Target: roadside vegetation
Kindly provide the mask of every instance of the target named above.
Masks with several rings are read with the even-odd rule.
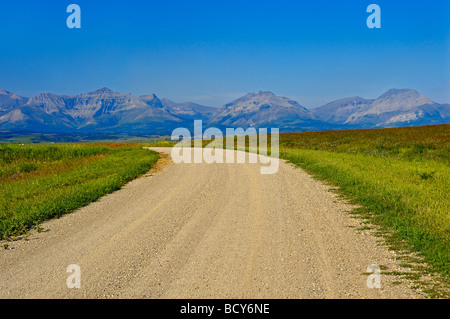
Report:
[[[403,265],[412,271],[392,274],[415,280],[418,286],[432,297],[449,298],[450,267],[450,125],[432,126],[401,128],[282,134],[280,138],[280,157],[304,169],[317,178],[337,187],[335,191],[359,206],[353,212],[365,220],[366,229],[376,225],[378,234],[382,236],[390,247],[399,252]],[[423,280],[423,275],[438,273],[442,276],[437,281]],[[411,252],[418,254],[419,258],[412,257]],[[428,263],[425,268],[422,261]]]
[[[405,243],[418,252],[437,270],[448,278],[450,273],[450,125],[370,130],[360,130],[308,133],[283,134],[280,138],[280,156],[305,169],[320,179],[327,181],[338,188],[338,192],[362,206],[356,211],[371,222],[381,226],[386,230],[392,230],[390,244],[400,247]]]
[[[335,187],[337,192],[360,207],[353,212],[365,219],[366,228],[371,228],[370,224],[379,226],[390,247],[407,252],[413,251],[419,254],[430,265],[429,272],[438,271],[448,283],[450,275],[450,125],[434,125],[432,126],[360,130],[325,131],[321,132],[289,133],[280,134],[280,157],[304,169],[316,177]],[[161,141],[151,145],[158,146],[173,146],[175,142]],[[203,141],[204,147],[211,141]]]
[[[138,144],[122,144],[70,144],[36,145],[0,144],[0,239],[23,234],[31,228],[39,229],[39,223],[69,213],[98,199],[102,196],[118,189],[126,183],[144,173],[156,162],[159,157],[157,153],[144,149]]]
[[[400,128],[293,133],[280,134],[280,157],[304,169],[316,177],[335,187],[335,191],[359,206],[353,213],[365,219],[366,228],[376,227],[393,249],[406,252],[412,251],[421,256],[420,260],[408,259],[408,253],[404,255],[403,264],[420,265],[424,259],[430,267],[419,271],[439,272],[448,287],[450,273],[450,125],[431,126]],[[118,189],[128,181],[147,171],[159,159],[156,153],[142,149],[142,146],[173,146],[177,142],[163,140],[144,144],[108,144],[0,145],[0,238],[21,234],[45,220],[60,216],[98,199],[103,195]],[[434,290],[432,294],[443,297]],[[211,141],[203,141],[204,147]]]

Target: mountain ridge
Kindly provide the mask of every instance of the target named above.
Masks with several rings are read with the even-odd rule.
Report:
[[[48,132],[114,132],[168,134],[176,127],[192,127],[193,119],[203,119],[204,126],[231,127],[278,127],[282,131],[301,131],[355,128],[369,128],[450,123],[450,104],[437,104],[414,89],[391,89],[374,99],[367,99],[357,96],[345,98],[333,101],[314,109],[309,109],[292,99],[276,95],[270,91],[251,92],[219,107],[206,106],[190,102],[177,103],[167,98],[160,99],[153,93],[136,97],[129,93],[121,93],[105,87],[94,91],[70,96],[51,93],[41,93],[31,98],[27,98],[5,90],[0,90],[0,130]]]
[[[427,124],[445,124],[450,122],[447,109],[446,104],[437,104],[415,90],[409,89],[391,89],[374,99],[368,99],[360,98],[352,102],[347,100],[352,98],[343,99],[331,102],[313,110],[313,114],[317,117],[327,122],[336,124],[353,125],[363,128],[370,128],[400,126],[422,125]]]

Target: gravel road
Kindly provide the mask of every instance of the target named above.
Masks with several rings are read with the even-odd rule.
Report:
[[[381,274],[381,288],[368,288],[366,281],[369,275],[366,271],[369,265],[376,264],[387,272],[401,269],[394,253],[380,243],[370,230],[357,230],[362,224],[348,213],[352,207],[338,199],[324,184],[315,180],[299,168],[281,160],[277,174],[267,175],[260,174],[259,164],[174,164],[167,154],[148,174],[129,183],[120,190],[70,214],[43,224],[44,232],[32,233],[27,240],[19,239],[8,243],[10,247],[0,250],[0,298],[422,298],[423,294],[409,288],[411,283],[391,275]],[[66,268],[72,264],[79,265],[81,272],[81,287],[69,289],[66,283],[69,273]],[[154,149],[170,155],[170,148]]]

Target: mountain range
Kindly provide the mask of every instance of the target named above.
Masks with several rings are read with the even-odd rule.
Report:
[[[366,99],[358,96],[341,99],[313,109],[309,109],[286,97],[280,97],[269,91],[260,91],[256,93],[249,93],[220,107],[205,106],[190,102],[176,103],[166,98],[160,99],[154,94],[144,95],[136,97],[128,93],[121,93],[105,88],[93,92],[72,96],[43,93],[28,98],[0,89],[0,131],[24,131],[44,133],[110,133],[145,134],[170,134],[175,127],[192,127],[194,119],[203,119],[203,127],[210,126],[222,128],[231,127],[280,128],[280,131],[310,131],[352,128],[376,128],[450,123],[450,105],[436,103],[412,89],[392,89],[375,99]]]
[[[365,99],[357,96],[338,100],[312,110],[315,117],[320,120],[330,123],[348,125],[353,125],[359,127],[371,128],[380,127],[407,126],[434,124],[445,124],[450,122],[449,114],[450,104],[439,104],[432,101],[428,98],[414,90],[408,89],[391,89],[376,99]]]

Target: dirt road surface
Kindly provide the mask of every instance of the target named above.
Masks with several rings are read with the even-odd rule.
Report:
[[[410,284],[391,275],[380,275],[381,288],[368,288],[366,268],[374,263],[387,271],[400,270],[395,253],[379,243],[369,230],[357,230],[362,224],[348,213],[352,207],[336,198],[328,187],[312,178],[302,170],[282,160],[277,174],[262,175],[258,164],[174,164],[167,155],[148,174],[131,182],[120,190],[70,214],[43,224],[44,232],[32,234],[27,240],[20,239],[8,243],[10,247],[0,250],[0,298],[422,298],[421,293],[409,288]],[[81,287],[69,289],[66,282],[70,274],[66,268],[72,264],[79,265],[81,273]],[[162,148],[154,150],[171,154],[169,148]]]

